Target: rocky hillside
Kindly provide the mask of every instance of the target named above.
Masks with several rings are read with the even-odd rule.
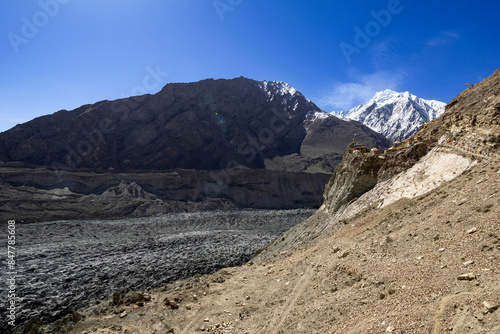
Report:
[[[383,160],[368,153],[346,153],[326,190],[324,206],[308,219],[269,244],[252,261],[241,267],[228,268],[212,275],[201,276],[178,282],[161,289],[147,291],[148,301],[120,303],[118,298],[109,298],[79,311],[86,316],[81,322],[68,316],[58,324],[73,333],[110,333],[114,330],[137,333],[158,333],[169,330],[175,333],[207,332],[212,333],[449,333],[500,333],[500,157],[497,152],[482,153],[492,142],[488,139],[479,150],[470,150],[447,140],[449,130],[460,129],[464,139],[477,140],[486,133],[496,136],[497,118],[494,89],[499,83],[497,71],[493,76],[460,95],[443,116],[421,130],[420,134],[442,135],[439,142],[420,144],[383,153]],[[475,108],[476,124],[471,124],[466,112]],[[441,130],[440,123],[449,127]]]
[[[332,113],[336,116],[354,120],[361,122],[376,131],[383,134],[393,141],[400,141],[413,135],[418,131],[419,127],[443,114],[445,107],[445,103],[433,100],[428,100],[422,99],[408,92],[400,93],[390,90],[386,90],[381,92],[376,93],[372,99],[354,108],[348,110]]]
[[[274,252],[276,241],[255,259],[244,266],[224,269],[212,275],[205,275],[177,282],[162,289],[142,290],[138,301],[124,302],[130,295],[120,294],[78,311],[86,318],[80,321],[71,315],[47,328],[71,328],[68,333],[159,333],[173,329],[175,333],[367,333],[433,333],[495,333],[500,331],[500,290],[499,207],[500,161],[493,157],[475,163],[467,172],[414,199],[402,198],[380,209],[374,207],[350,217],[343,218],[320,211],[279,239],[281,243],[289,243],[287,248]],[[309,240],[300,242],[307,235]],[[294,237],[300,241],[292,242]]]
[[[313,114],[326,114],[291,86],[282,82],[259,82],[241,77],[233,80],[204,80],[199,82],[168,84],[158,94],[139,96],[113,101],[103,101],[69,111],[65,110],[24,123],[0,134],[0,162],[18,161],[35,165],[106,170],[110,168],[121,171],[140,170],[166,170],[176,168],[206,170],[220,170],[240,165],[255,169],[266,169],[266,161],[276,158],[301,155],[303,150],[311,154],[301,157],[301,164],[296,168],[303,170],[315,162],[309,160],[319,157],[331,168],[351,140],[352,133],[358,132],[359,140],[370,146],[388,146],[388,141],[384,137],[357,124],[340,121],[328,124],[343,127],[342,136],[338,135],[335,127],[323,127],[323,131],[314,133],[314,143],[323,142],[320,153],[303,141],[309,136],[305,123],[310,121]]]
[[[490,153],[490,149],[500,149],[500,70],[497,70],[493,75],[487,78],[473,87],[462,92],[446,106],[446,112],[439,118],[423,126],[419,133],[420,136],[432,136],[439,137],[444,136],[461,144],[465,144],[465,147],[469,149],[473,148],[484,154]]]

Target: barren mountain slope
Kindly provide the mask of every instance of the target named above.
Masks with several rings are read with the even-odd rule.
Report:
[[[64,110],[26,122],[0,134],[0,161],[7,162],[19,161],[40,166],[51,166],[60,169],[88,168],[94,170],[106,170],[110,168],[117,171],[185,169],[208,170],[220,170],[240,165],[255,169],[266,168],[265,160],[300,154],[302,145],[308,133],[305,123],[310,123],[314,114],[329,116],[294,88],[283,82],[261,82],[241,77],[230,80],[217,80],[209,79],[191,83],[173,83],[165,86],[157,94],[138,96],[112,101],[103,101],[83,106],[71,111]],[[336,134],[334,143],[326,147],[322,146],[321,157],[328,169],[322,171],[330,174],[344,148],[352,139],[351,134],[356,132],[366,145],[387,147],[390,143],[385,137],[360,124],[356,124],[331,117],[337,121],[322,126],[325,131],[314,136],[319,142],[331,140],[329,135]],[[300,169],[305,169],[312,163],[307,156],[302,159]],[[309,146],[309,153],[314,153],[314,147]],[[336,126],[342,135],[337,135]]]

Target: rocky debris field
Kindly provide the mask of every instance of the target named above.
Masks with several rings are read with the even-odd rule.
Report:
[[[17,226],[18,274],[16,278],[22,300],[15,323],[20,324],[36,316],[46,322],[57,319],[84,305],[88,305],[90,301],[107,297],[115,292],[124,293],[126,289],[144,289],[163,286],[176,280],[199,274],[211,273],[221,268],[243,264],[251,258],[256,250],[312,214],[313,210],[237,210],[225,212],[210,212],[171,214],[158,217],[115,220],[69,221],[23,224]],[[0,308],[5,309],[7,296],[2,295]],[[3,333],[8,327],[3,318],[1,328]],[[6,262],[6,254],[1,254],[0,262]],[[3,283],[6,279],[3,271],[0,279]]]

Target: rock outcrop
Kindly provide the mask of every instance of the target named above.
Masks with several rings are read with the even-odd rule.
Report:
[[[500,147],[500,70],[497,70],[493,75],[480,82],[473,87],[465,90],[461,93],[448,104],[443,115],[435,120],[422,126],[417,135],[421,136],[446,137],[464,144],[468,147],[473,147],[483,153],[487,153],[492,149],[498,150]]]
[[[346,206],[352,201],[371,189],[378,183],[413,166],[417,161],[429,151],[430,143],[419,143],[413,146],[393,151],[387,151],[382,155],[372,153],[360,154],[352,153],[348,147],[342,161],[336,168],[333,175],[325,188],[323,205],[327,211],[333,213]]]

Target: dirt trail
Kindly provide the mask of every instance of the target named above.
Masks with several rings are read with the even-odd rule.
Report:
[[[448,303],[452,300],[459,297],[471,295],[475,295],[480,294],[479,290],[474,292],[463,292],[456,294],[451,294],[443,297],[440,302],[437,310],[433,318],[434,326],[431,334],[439,334],[439,333],[441,329],[441,318],[443,314]]]
[[[296,285],[293,291],[290,295],[287,303],[286,303],[281,307],[274,311],[273,317],[269,324],[267,328],[266,333],[275,334],[277,333],[288,317],[290,313],[297,304],[297,300],[303,293],[311,281],[311,277],[314,273],[314,268],[318,263],[321,257],[317,256],[314,260],[312,265],[308,266],[306,273],[304,274]]]

